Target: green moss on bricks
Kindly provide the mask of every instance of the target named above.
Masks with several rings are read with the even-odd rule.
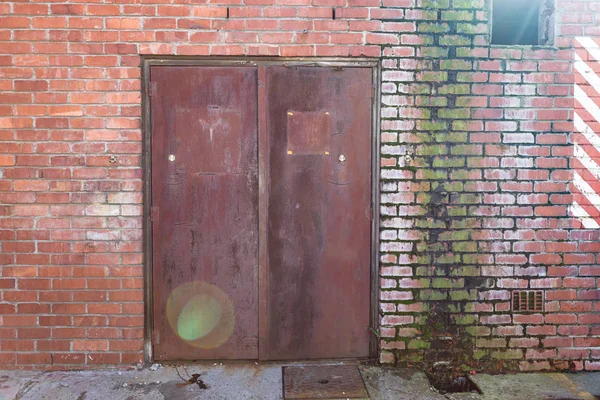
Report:
[[[446,23],[438,23],[427,22],[423,23],[419,23],[417,29],[419,32],[434,33],[444,33],[450,31],[450,26]]]
[[[431,287],[431,283],[430,279],[425,278],[421,278],[417,280],[419,281],[418,282],[419,288],[427,288]]]
[[[446,157],[436,157],[433,161],[433,167],[438,168],[447,168],[460,167],[464,167],[466,163],[465,158],[461,157],[456,158]]]
[[[446,9],[450,7],[450,1],[448,0],[421,0],[420,5],[423,8],[427,9],[438,8],[442,8]]]
[[[448,177],[448,171],[444,170],[424,170],[420,169],[417,173],[420,175],[418,178],[424,180],[446,180]]]
[[[425,9],[425,7],[421,7],[423,8],[420,11],[420,19],[422,20],[437,21],[438,19],[438,12],[437,10],[429,9]]]
[[[491,356],[493,359],[502,360],[509,360],[522,359],[523,357],[523,350],[519,349],[507,349],[509,350],[501,351],[494,351]]]
[[[424,357],[425,356],[421,353],[411,353],[404,355],[403,358],[406,361],[410,363],[418,363],[423,361]]]
[[[458,290],[456,291],[452,291],[449,293],[451,301],[457,301],[476,300],[477,298],[477,292],[472,293],[472,291],[464,290]]]
[[[473,325],[477,323],[478,321],[478,315],[472,314],[469,314],[465,315],[454,315],[452,316],[453,322],[457,325]]]
[[[429,143],[433,142],[432,137],[433,136],[431,132],[413,132],[410,134],[411,138],[411,142],[414,143]],[[417,160],[420,161],[423,165],[423,160]],[[430,118],[428,117],[423,117],[426,118]]]
[[[444,121],[438,121],[424,120],[418,122],[418,129],[424,131],[448,130],[448,123]]]
[[[484,0],[453,0],[452,4],[453,8],[460,9],[483,9],[484,7]]]
[[[428,46],[433,44],[434,42],[434,36],[432,35],[428,35],[421,33],[419,36],[420,45],[423,46]],[[419,68],[416,69],[424,69],[421,67]]]
[[[460,266],[451,271],[451,276],[461,277],[465,277],[480,276],[480,271],[479,267],[475,266]]]
[[[431,338],[432,331],[432,327],[428,324],[424,324],[421,328],[421,335],[424,340],[429,341]]]
[[[463,372],[468,372],[472,370],[472,369],[469,365],[465,364],[461,364],[459,367],[459,369]]]
[[[419,292],[419,298],[424,301],[440,301],[447,300],[448,298],[448,294],[447,292],[439,291],[423,290]]]
[[[446,119],[469,119],[471,116],[470,112],[472,111],[468,108],[457,108],[453,109],[438,109],[438,117]]]
[[[431,199],[431,195],[428,193],[418,193],[416,199],[417,197],[417,203],[425,205],[430,203]]]
[[[438,82],[447,81],[448,79],[448,74],[447,72],[439,71],[423,71],[418,73],[418,79],[421,81],[429,81]]]
[[[419,146],[416,150],[416,154],[420,156],[435,155],[439,155],[448,153],[447,152],[447,148],[445,145],[441,144],[436,144],[434,145],[427,145]]]
[[[468,130],[469,128],[470,121],[457,120],[452,122],[452,129],[461,131],[464,130]],[[461,104],[459,105],[461,98],[457,98],[457,106],[468,105],[466,104]]]
[[[420,47],[419,49],[422,57],[429,58],[448,58],[448,50],[447,48],[428,46],[430,47]]]
[[[467,36],[451,35],[447,35],[445,36],[441,36],[439,39],[439,44],[443,46],[470,46],[472,43],[472,38]]]
[[[452,230],[454,231],[449,231],[443,232],[439,235],[438,239],[442,241],[465,241],[469,239],[469,231],[467,230]]]
[[[426,251],[432,253],[441,253],[445,251],[445,245],[442,243],[427,243],[429,244],[420,243],[418,247],[420,251]],[[437,257],[436,260],[437,262]]]
[[[466,252],[469,253],[476,252],[477,250],[477,243],[473,242],[459,242],[453,244],[453,251],[462,253]]]
[[[460,279],[440,278],[434,278],[432,281],[432,287],[435,288],[463,288],[464,286],[464,279],[458,278]]]
[[[475,360],[479,360],[483,358],[488,355],[488,351],[486,350],[475,350],[472,355]]]
[[[447,305],[447,311],[452,314],[461,313],[461,308],[459,303],[456,303],[452,304],[452,303]]]
[[[417,318],[415,318],[416,323],[421,326],[422,333],[422,337],[426,336],[430,338],[435,334],[438,334],[446,330],[446,322],[444,316],[439,314],[435,311],[431,311],[427,314],[421,315]]]
[[[417,267],[415,271],[415,276],[434,276],[435,274],[435,269],[428,266],[419,266],[421,267]]]
[[[401,93],[405,93],[413,95],[424,94],[429,94],[431,93],[431,89],[430,85],[424,84],[415,84],[411,85],[409,90],[403,91]]]
[[[425,220],[421,219],[415,221],[415,225],[417,228],[430,229],[439,229],[446,228],[446,224],[442,221],[431,219],[433,218],[429,218]]]
[[[481,194],[473,193],[461,193],[459,194],[455,194],[453,197],[453,203],[457,203],[462,205],[471,204],[480,204],[482,201]]]
[[[452,228],[455,229],[461,229],[470,228],[468,229],[476,228],[480,228],[481,226],[481,222],[479,219],[473,218],[472,219],[468,219],[454,220],[452,223]]]
[[[442,265],[437,265],[433,267],[433,269],[435,277],[447,277],[448,275],[449,270],[453,267],[446,265],[440,266]]]
[[[453,179],[458,180],[469,180],[470,178],[471,171],[469,170],[453,170],[452,173]]]
[[[423,119],[430,119],[431,117],[431,110],[426,108],[419,108],[418,111],[420,115],[419,117]]]
[[[430,345],[429,341],[422,340],[418,339],[412,339],[408,344],[408,349],[429,349]]]
[[[491,333],[491,328],[483,326],[469,326],[471,327],[466,327],[464,328],[466,333],[471,336],[476,337],[482,337],[489,336]],[[469,312],[471,311],[466,311]]]
[[[449,182],[443,184],[443,189],[446,191],[451,193],[456,192],[462,192],[464,184],[461,182]],[[432,184],[433,188],[437,187]]]
[[[421,96],[417,96],[416,95],[415,100],[416,105],[423,107],[443,107],[447,106],[448,99],[445,97],[437,97],[433,96],[429,97]]]
[[[475,14],[471,11],[466,11],[460,10],[462,11],[451,10],[453,11],[443,11],[442,14],[442,20],[447,21],[472,21]]]
[[[480,145],[459,144],[461,145],[452,145],[451,148],[451,154],[458,155],[470,155],[477,156],[482,154],[482,149]]]
[[[470,34],[484,34],[488,33],[488,25],[482,23],[476,24],[458,23],[457,26],[457,32],[459,33]]]
[[[441,60],[440,63],[440,68],[443,70],[471,70],[472,68],[472,63],[471,61],[461,60]]]
[[[467,141],[468,135],[466,132],[456,132],[448,133],[438,132],[434,137],[434,141],[442,143],[463,143]]]
[[[451,206],[453,207],[448,207],[448,216],[453,217],[457,217],[466,216],[467,214],[467,209],[466,207],[458,206]]]
[[[427,265],[431,263],[431,256],[426,254],[421,254],[416,257],[416,264],[420,264]]]
[[[466,84],[450,84],[448,85],[444,85],[439,88],[438,91],[439,94],[448,94],[463,95],[467,95],[471,93],[470,85]]]

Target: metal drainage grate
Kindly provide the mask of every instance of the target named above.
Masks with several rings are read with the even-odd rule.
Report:
[[[544,304],[544,291],[513,291],[512,298],[512,305],[513,311],[518,312],[542,312]]]
[[[352,365],[336,365],[334,366],[291,366],[282,368],[283,376],[283,388],[284,392],[283,397],[285,400],[302,399],[370,399],[361,375],[357,367]]]
[[[464,375],[454,376],[447,371],[434,371],[430,372],[426,371],[425,372],[432,386],[441,394],[452,393],[467,393],[482,394],[482,392],[479,388],[468,376]]]

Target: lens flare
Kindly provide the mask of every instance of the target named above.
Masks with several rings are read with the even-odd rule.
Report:
[[[177,332],[182,339],[189,341],[195,340],[205,336],[216,327],[221,317],[222,310],[220,305],[216,299],[205,294],[200,294],[191,298],[184,306],[181,311],[177,320]]]
[[[176,288],[168,298],[166,308],[169,325],[178,337],[194,347],[207,349],[219,347],[227,341],[234,331],[235,317],[233,306],[227,295],[218,287],[203,281],[194,281],[182,285]]]

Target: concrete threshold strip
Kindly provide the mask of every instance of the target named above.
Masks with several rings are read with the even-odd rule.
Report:
[[[308,363],[231,363],[227,362],[159,366],[122,370],[116,369],[36,372],[30,371],[0,371],[0,400],[39,400],[43,399],[60,400],[194,400],[198,399],[217,400],[284,400],[282,367],[301,367],[324,364]],[[439,400],[443,399],[464,400],[497,400],[516,399],[539,400],[600,400],[600,371],[576,374],[539,373],[501,375],[476,374],[469,377],[482,393],[450,393],[442,394],[433,388],[424,372],[416,369],[405,369],[349,363],[330,363],[326,365],[351,366],[359,372],[370,400]]]

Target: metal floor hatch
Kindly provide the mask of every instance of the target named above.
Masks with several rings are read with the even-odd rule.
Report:
[[[357,366],[353,365],[330,365],[328,366],[294,366],[282,367],[283,379],[283,400],[306,399],[369,399],[369,396]]]

